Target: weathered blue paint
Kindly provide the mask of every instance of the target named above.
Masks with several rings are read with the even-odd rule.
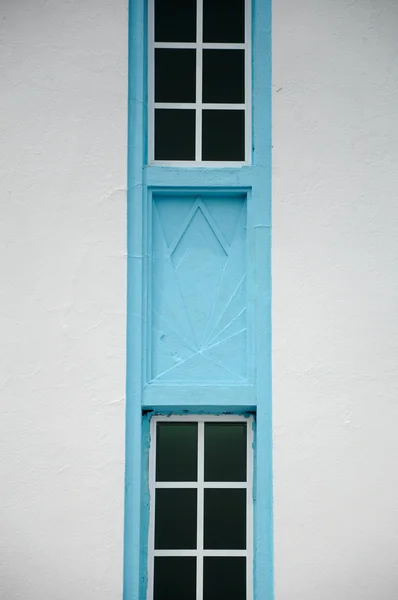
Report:
[[[253,138],[254,142],[253,159],[257,170],[254,176],[252,196],[256,218],[254,225],[257,231],[256,241],[258,261],[256,283],[256,298],[260,304],[256,335],[258,344],[256,349],[257,375],[257,403],[255,468],[254,543],[255,547],[254,560],[255,575],[254,580],[254,594],[256,600],[270,600],[274,599],[273,540],[273,484],[272,461],[272,382],[271,293],[271,167],[272,147],[271,126],[272,122],[271,109],[272,76],[271,41],[271,0],[253,0]]]
[[[204,383],[235,384],[247,383],[251,378],[247,345],[248,323],[246,292],[246,248],[247,244],[246,227],[246,198],[241,194],[218,195],[199,192],[173,196],[152,193],[152,206],[151,249],[148,253],[152,256],[150,280],[151,296],[151,317],[147,340],[150,346],[148,370],[148,383],[166,383],[199,385]]]
[[[151,418],[158,415],[168,416],[175,415],[173,416],[196,415],[211,415],[215,416],[228,415],[239,415],[245,417],[255,416],[256,412],[256,407],[238,406],[237,407],[231,406],[224,406],[220,407],[212,406],[191,406],[187,405],[185,408],[175,407],[175,404],[170,406],[152,407],[144,409],[143,413],[146,418]]]
[[[123,600],[138,600],[140,596],[140,576],[144,550],[140,533],[141,529],[141,474],[139,466],[142,458],[141,443],[141,426],[142,420],[140,398],[142,385],[141,364],[141,326],[135,315],[139,313],[141,308],[141,285],[135,285],[142,277],[142,202],[144,185],[142,166],[145,153],[144,121],[145,117],[144,104],[146,95],[144,81],[145,49],[145,29],[146,15],[144,0],[133,0],[129,7],[129,72],[128,95],[128,184],[127,227],[128,266],[127,297],[126,420],[125,512]]]
[[[255,491],[255,573],[254,588],[256,600],[273,600],[272,476],[271,377],[271,0],[253,0],[253,165],[239,168],[181,168],[145,166],[147,158],[146,115],[146,15],[145,0],[131,0],[130,5],[129,59],[128,254],[126,466],[124,600],[144,600],[146,593],[148,504],[147,470],[149,439],[148,420],[152,414],[221,413],[256,414]],[[247,267],[247,329],[249,334],[246,341],[247,371],[242,380],[235,378],[229,381],[224,377],[210,382],[204,369],[196,369],[193,378],[186,373],[173,380],[159,381],[159,364],[153,366],[152,344],[161,344],[154,336],[151,305],[160,301],[152,289],[151,271],[157,244],[161,238],[161,228],[154,236],[152,207],[162,200],[170,207],[185,196],[217,199],[226,203],[222,208],[229,216],[228,197],[231,205],[239,197],[245,206]],[[194,233],[215,234],[210,242],[220,243],[227,255],[230,247],[221,226],[214,227],[216,203],[202,211],[201,225],[195,222]],[[164,257],[168,261],[175,247],[172,240]],[[163,361],[168,357],[161,355],[158,360]]]

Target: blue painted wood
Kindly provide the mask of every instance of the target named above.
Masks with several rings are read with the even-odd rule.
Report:
[[[127,286],[127,334],[126,357],[126,451],[125,478],[125,516],[124,539],[123,600],[144,600],[142,593],[144,589],[140,584],[140,573],[145,573],[144,519],[141,514],[142,499],[145,494],[145,480],[139,467],[143,458],[141,429],[142,425],[142,415],[140,397],[143,384],[141,360],[143,331],[137,315],[142,313],[142,297],[143,263],[141,254],[143,242],[143,218],[145,181],[142,166],[146,150],[145,145],[144,125],[145,115],[144,105],[146,96],[144,79],[142,75],[145,68],[145,44],[146,4],[144,0],[135,0],[130,3],[129,12],[129,71],[128,94],[128,177],[127,228],[128,271]]]
[[[229,411],[238,413],[241,409],[245,412],[252,412],[256,407],[256,402],[255,389],[254,385],[248,384],[241,385],[237,384],[222,385],[216,384],[184,384],[183,387],[180,383],[172,384],[151,383],[144,388],[142,396],[142,407],[146,410],[150,409],[158,410],[162,407],[166,407],[175,406],[176,408],[195,407],[199,410],[205,406],[222,407],[229,406]],[[187,398],[189,398],[189,402],[187,405]]]
[[[146,581],[147,483],[145,478],[149,437],[142,429],[142,409],[167,412],[237,412],[256,411],[255,486],[255,600],[273,600],[271,365],[271,0],[253,0],[253,165],[239,168],[180,168],[147,166],[146,105],[146,0],[130,1],[129,100],[127,363],[125,549],[124,572],[124,600],[145,600]],[[243,254],[237,251],[239,244],[244,247]],[[233,294],[238,286],[242,295]]]
[[[163,196],[157,193],[153,198],[152,218],[151,333],[151,359],[150,380],[156,382],[179,383],[242,383],[248,381],[247,362],[247,342],[246,247],[247,242],[246,213],[246,202],[245,197],[232,195],[219,198],[215,195]]]

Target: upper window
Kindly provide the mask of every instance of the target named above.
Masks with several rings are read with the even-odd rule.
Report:
[[[252,511],[253,453],[252,420],[242,416],[216,417],[207,415],[187,417],[154,417],[152,421],[149,483],[151,496],[148,559],[148,600],[252,600],[253,576],[252,551]]]
[[[251,154],[251,97],[250,4],[248,0],[149,0],[149,161],[162,164],[203,165],[240,165],[249,163]]]

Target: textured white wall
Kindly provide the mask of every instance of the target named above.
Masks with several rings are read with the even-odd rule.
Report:
[[[394,0],[276,0],[273,9],[273,320],[275,528],[275,570],[276,600],[395,600],[398,596],[398,198],[398,3]]]
[[[0,106],[0,332],[0,600],[120,600],[122,572],[125,348],[125,196],[127,72],[127,0],[83,0],[31,3],[26,0],[3,0],[1,7]],[[274,99],[273,256],[275,535],[275,570],[276,600],[396,600],[398,592],[398,434],[397,370],[398,336],[398,117],[398,6],[394,0],[302,0],[274,1],[273,42]]]
[[[127,0],[71,0],[51,1],[5,0],[1,2],[0,104],[0,412],[0,600],[120,600],[122,581],[124,445],[126,216],[127,46]]]

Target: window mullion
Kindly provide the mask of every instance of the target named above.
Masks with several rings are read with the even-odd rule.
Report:
[[[252,57],[250,49],[251,45],[251,21],[252,17],[251,12],[251,2],[246,0],[245,5],[245,155],[246,161],[252,162],[252,111],[251,109],[252,105]]]
[[[153,161],[155,157],[155,142],[154,138],[155,128],[155,108],[154,104],[155,94],[155,32],[154,9],[154,2],[150,1],[148,5],[148,71],[147,75],[148,79],[148,131],[150,132],[148,144],[148,156],[149,162]]]
[[[253,445],[254,441],[253,426],[252,422],[249,421],[247,425],[247,436],[246,440],[247,446],[247,471],[246,480],[247,484],[246,499],[246,572],[246,598],[253,598],[253,577],[247,575],[253,567],[253,546],[254,542],[253,537],[253,478],[254,468]]]
[[[203,0],[197,0],[197,29],[196,36],[197,34],[196,47],[196,108],[195,131],[195,158],[196,162],[200,162],[202,159],[202,90],[203,68]]]
[[[149,461],[148,479],[150,499],[150,509],[149,520],[148,541],[149,547],[148,560],[148,588],[147,599],[153,598],[154,574],[155,546],[155,504],[156,482],[156,439],[157,425],[155,421],[152,421],[151,426],[151,441],[152,450],[150,454]]]
[[[154,44],[153,44],[155,48],[166,49],[196,49],[196,42],[154,42]]]
[[[198,422],[198,464],[197,515],[197,581],[196,600],[203,600],[203,556],[204,542],[203,538],[204,526],[204,422]]]

